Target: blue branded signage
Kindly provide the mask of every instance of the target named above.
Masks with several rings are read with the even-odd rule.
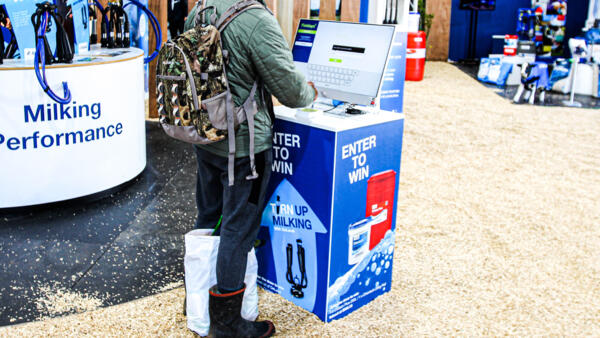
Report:
[[[311,52],[315,38],[318,27],[319,21],[313,20],[302,20],[299,25],[293,47],[293,51],[294,61],[299,62],[308,62]]]
[[[266,206],[262,216],[259,238],[263,245],[256,250],[259,261],[259,284],[266,290],[277,293],[328,322],[345,316],[380,295],[390,290],[394,244],[395,214],[404,122],[400,115],[389,114],[393,117],[385,122],[342,131],[332,131],[318,128],[299,122],[277,119],[274,128],[273,151],[274,159]]]
[[[78,104],[75,100],[66,105],[54,103],[42,103],[35,105],[23,105],[23,121],[29,128],[28,136],[17,135],[9,133],[4,134],[0,131],[0,153],[4,151],[34,151],[37,149],[47,148],[68,147],[83,143],[94,142],[115,137],[123,133],[123,122],[113,123],[102,126],[97,126],[92,128],[72,130],[54,133],[41,132],[35,129],[37,125],[67,120],[99,120],[102,116],[102,107],[100,102],[89,104]]]
[[[383,83],[380,94],[380,108],[383,110],[395,112],[403,112],[403,92],[405,79],[406,65],[406,56],[407,32],[396,32],[392,46],[386,70],[384,74]]]
[[[88,2],[87,0],[69,0],[66,4],[71,6],[71,10],[73,19],[75,35],[75,53],[78,54],[89,50],[89,25]]]
[[[145,13],[138,7],[133,5],[130,5],[124,8],[129,18],[130,26],[130,33],[131,47],[136,47],[142,49],[145,55],[149,55],[149,42],[148,21]],[[145,90],[148,91],[148,65],[145,65]],[[146,0],[137,1],[147,7],[149,2]]]
[[[31,18],[36,9],[36,3],[33,1],[5,0],[0,2],[4,3],[4,4],[14,32],[18,44],[20,56],[33,59],[35,52],[35,33],[32,25]],[[51,39],[55,39],[54,34],[47,33],[46,35],[51,46],[55,45]]]

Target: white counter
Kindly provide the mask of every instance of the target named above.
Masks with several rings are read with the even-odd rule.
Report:
[[[59,201],[83,196],[103,191],[128,181],[141,173],[146,164],[144,70],[142,49],[95,50],[86,55],[76,56],[73,64],[59,64],[46,66],[46,73],[49,85],[58,96],[63,96],[62,82],[66,81],[72,94],[71,104],[61,105],[51,100],[42,90],[36,78],[32,61],[6,60],[0,67],[0,208],[19,207]]]

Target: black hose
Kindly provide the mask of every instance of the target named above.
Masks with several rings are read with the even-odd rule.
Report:
[[[286,279],[290,284],[295,285],[292,269],[293,259],[293,249],[292,244],[287,244],[286,250],[287,264]]]
[[[398,22],[397,23],[398,9],[399,1],[397,0],[395,2],[395,13],[393,17],[393,19],[391,23],[393,24],[397,24]]]
[[[308,284],[306,273],[305,256],[305,250],[302,245],[302,240],[298,239],[297,241],[297,245],[298,253],[297,251],[300,274],[301,274],[300,281],[297,285],[301,288],[306,288]]]
[[[55,62],[64,63],[71,63],[73,59],[74,54],[66,31],[62,25],[62,21],[56,11],[56,6],[49,2],[45,2],[37,5],[37,9],[31,18],[32,23],[36,32],[36,41],[42,37],[37,36],[37,32],[42,22],[42,16],[46,13],[53,19],[57,27],[56,32],[56,49],[54,53],[52,51],[45,36],[43,36],[44,45],[46,60],[46,64],[50,64]],[[48,20],[48,26],[50,23],[50,17]]]
[[[89,17],[88,20],[91,21],[90,28],[90,45],[96,44],[98,42],[97,27],[96,28],[97,21],[96,6],[92,4],[91,3],[88,7],[88,13]]]
[[[388,7],[388,5],[390,0],[386,0],[385,16],[384,19],[383,24],[388,24],[388,16],[389,18],[388,10],[389,5]]]

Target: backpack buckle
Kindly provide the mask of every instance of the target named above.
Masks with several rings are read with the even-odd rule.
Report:
[[[251,180],[257,179],[259,176],[257,172],[256,173],[256,168],[255,166],[251,166],[251,174],[247,176],[246,175],[246,180],[250,181]]]

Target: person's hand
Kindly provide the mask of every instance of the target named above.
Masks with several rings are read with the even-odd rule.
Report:
[[[308,85],[310,85],[313,89],[315,93],[313,102],[316,101],[316,100],[318,96],[318,91],[315,86],[315,85],[312,81],[308,81]]]

